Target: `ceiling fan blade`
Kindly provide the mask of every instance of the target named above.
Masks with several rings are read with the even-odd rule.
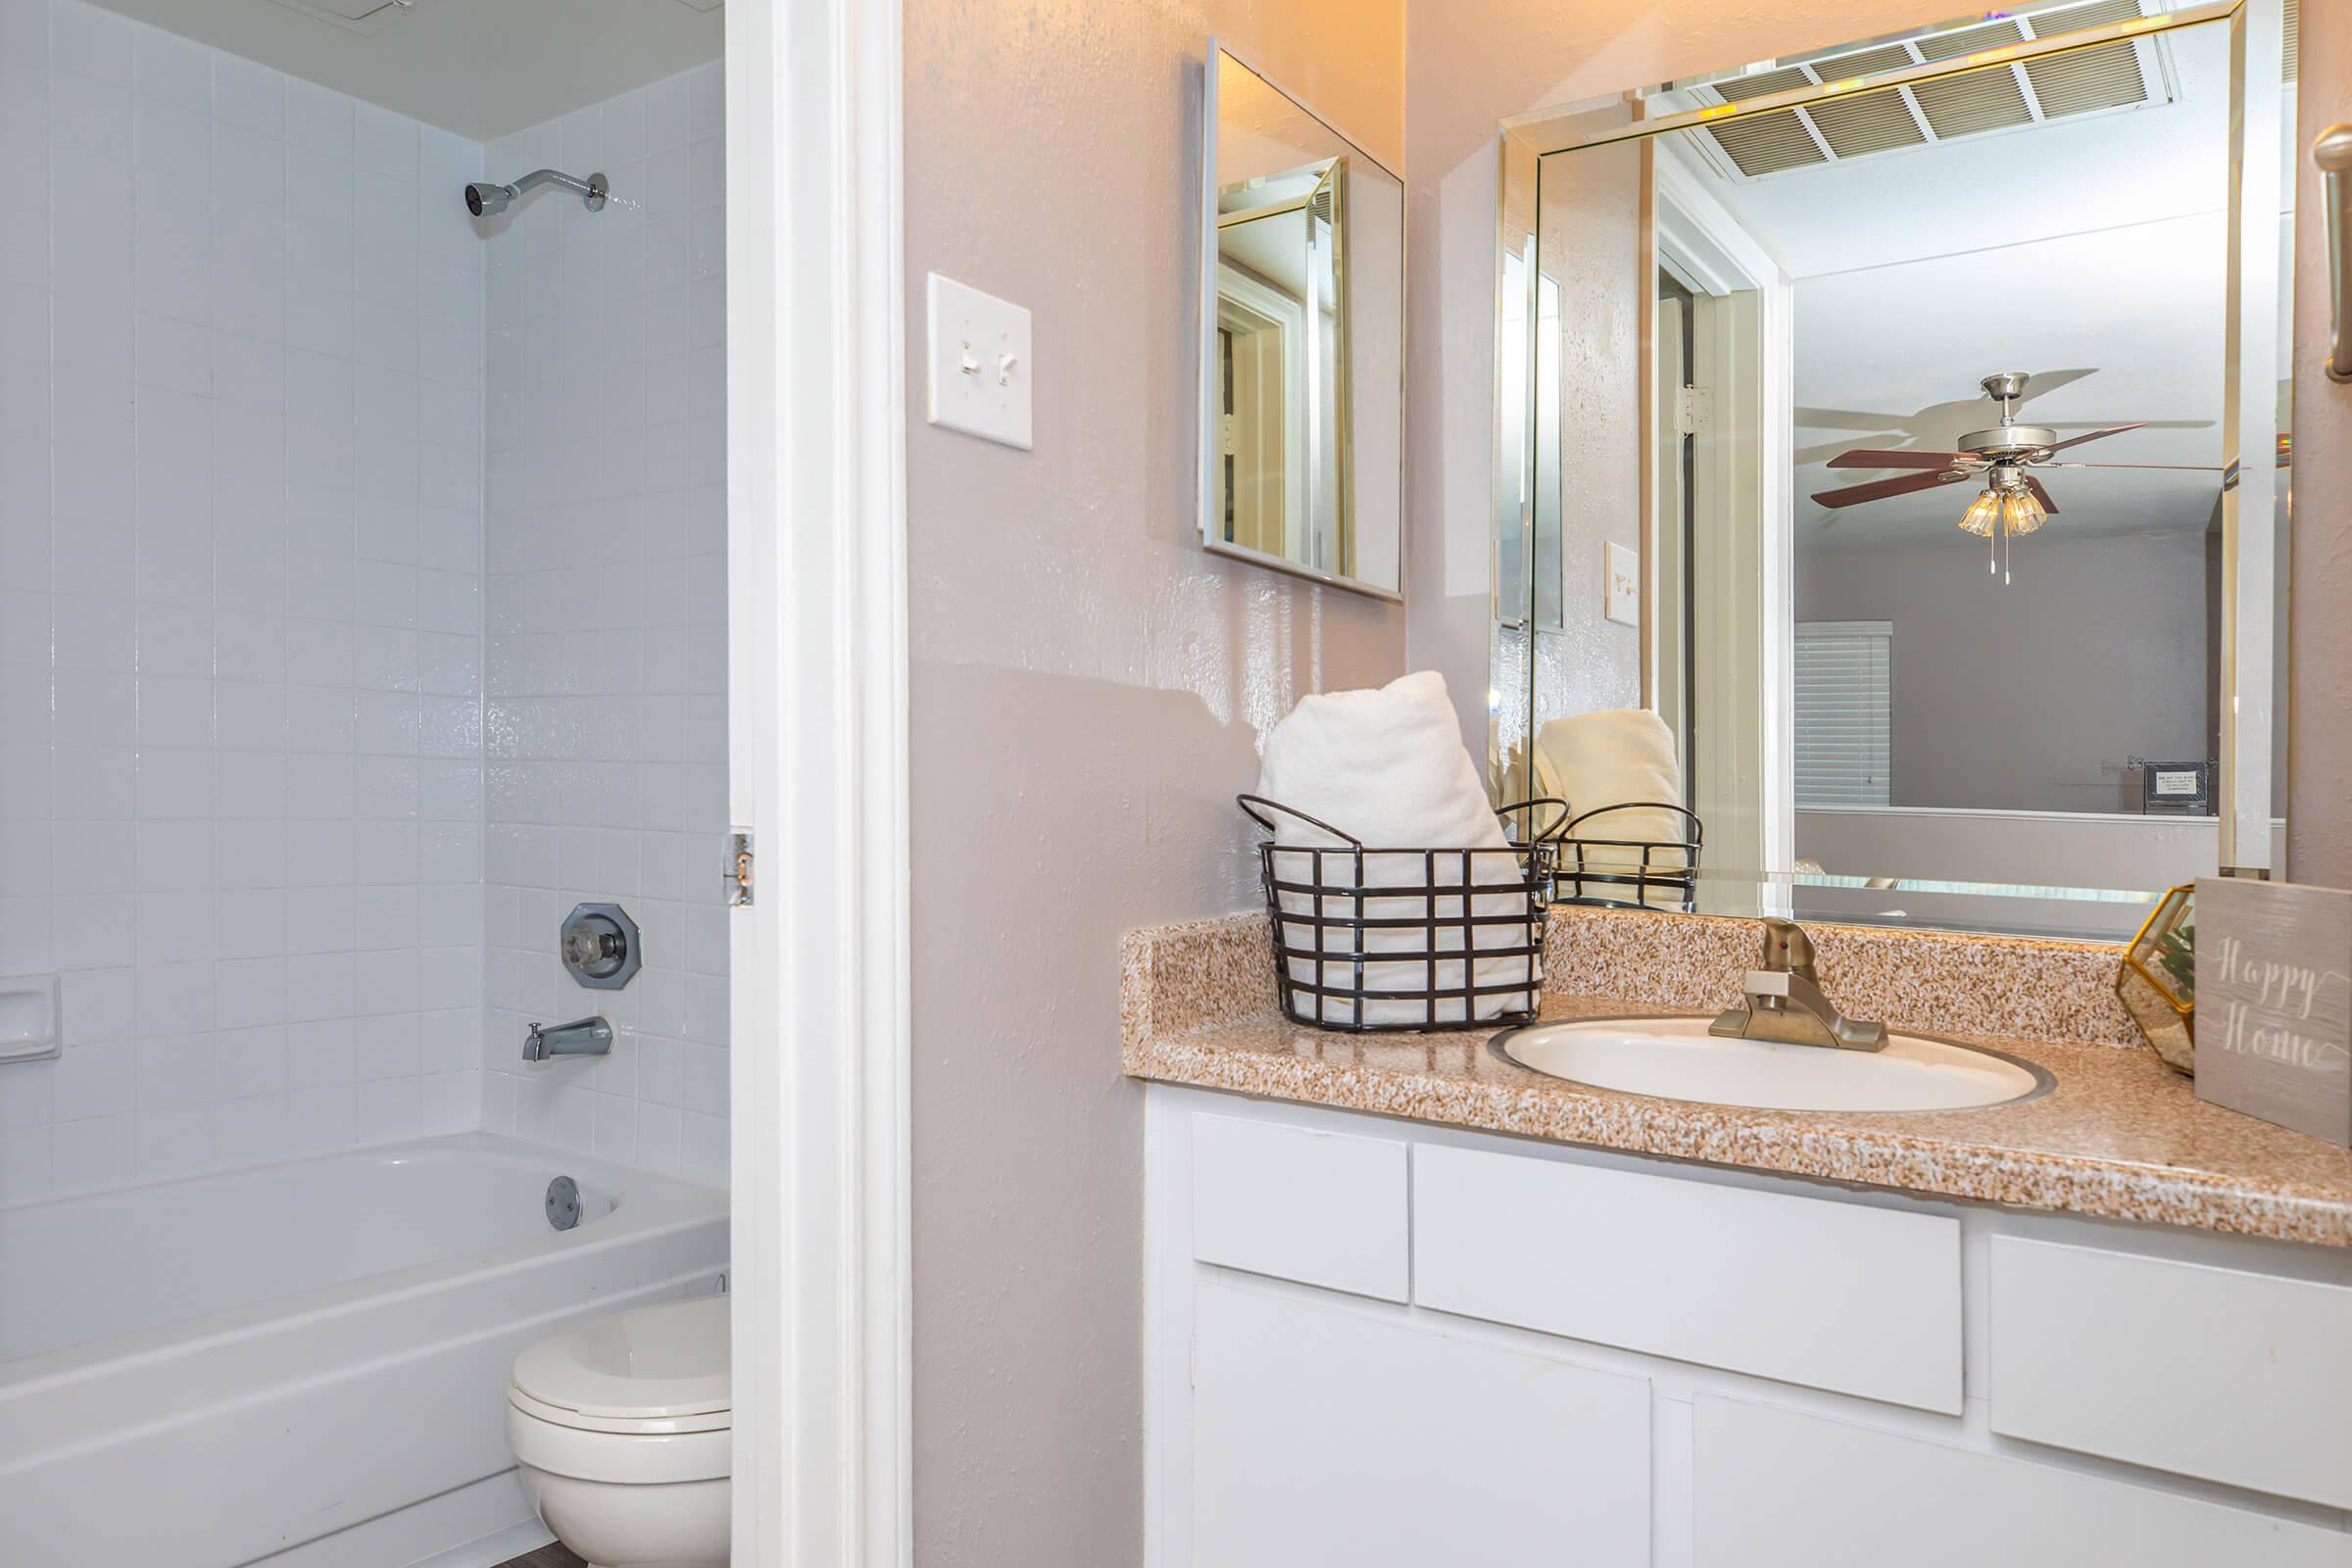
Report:
[[[1794,425],[1801,428],[1896,433],[1902,431],[1911,416],[1897,414],[1806,407],[1792,410]]]
[[[2057,504],[2039,479],[2028,473],[2024,478],[2025,485],[2047,514],[2056,515],[2060,510]]]
[[[1916,473],[1813,494],[1812,500],[1826,508],[1840,508],[1937,487],[1944,482],[1938,473]]]
[[[2161,420],[2137,421],[2136,427],[2157,429],[2207,430],[2218,428],[2219,420]],[[2048,420],[2047,427],[2061,431],[2088,431],[2098,427],[2086,420]]]
[[[1961,465],[1967,461],[1967,455],[1953,452],[1939,452],[1905,449],[1853,449],[1829,460],[1827,466],[1834,468],[1926,468],[1940,469]]]
[[[2140,428],[2146,427],[2147,420],[2098,429],[2055,443],[2049,450],[2054,451],[2063,450],[2095,440]]]
[[[2073,461],[2061,461],[2034,466],[2048,467],[2097,469],[2143,469],[2173,471],[2228,472],[2226,466],[2176,465],[2162,464],[2107,464]]]

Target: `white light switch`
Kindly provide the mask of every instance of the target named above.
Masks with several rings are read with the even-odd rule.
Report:
[[[1604,543],[1604,611],[1607,621],[1638,626],[1640,622],[1640,559],[1634,551],[1616,543]]]
[[[928,422],[1025,450],[1032,448],[1031,387],[1031,316],[1027,310],[934,273],[928,274]]]

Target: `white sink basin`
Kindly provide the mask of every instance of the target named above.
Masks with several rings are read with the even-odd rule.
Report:
[[[1561,1020],[1523,1027],[1499,1036],[1497,1047],[1509,1059],[1538,1072],[1592,1087],[1642,1095],[1744,1107],[1800,1110],[1899,1112],[1984,1107],[2022,1099],[2047,1087],[2050,1080],[2038,1070],[1993,1053],[1890,1031],[1886,1048],[1875,1053],[1716,1037],[1702,1018]]]

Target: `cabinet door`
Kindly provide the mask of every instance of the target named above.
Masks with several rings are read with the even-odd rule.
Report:
[[[2352,1508],[2352,1288],[2011,1237],[1997,1237],[1990,1250],[1990,1426],[1998,1433],[2325,1504]]]
[[[1981,1452],[1745,1401],[1703,1395],[1694,1401],[1693,1532],[1695,1568],[2345,1568],[2352,1563],[2352,1536],[2192,1497],[2017,1458]]]
[[[1649,1402],[1647,1382],[1480,1340],[1326,1298],[1230,1281],[1204,1280],[1197,1287],[1194,1348],[1193,1560],[1200,1568],[1296,1568],[1327,1563],[1373,1568],[1558,1563],[1587,1568],[1642,1568],[1649,1560]]]

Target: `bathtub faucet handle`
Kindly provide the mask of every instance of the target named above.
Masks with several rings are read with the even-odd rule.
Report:
[[[537,1061],[558,1055],[610,1054],[612,1038],[612,1028],[602,1015],[594,1015],[560,1025],[546,1026],[534,1021],[528,1025],[521,1057],[527,1061]]]

